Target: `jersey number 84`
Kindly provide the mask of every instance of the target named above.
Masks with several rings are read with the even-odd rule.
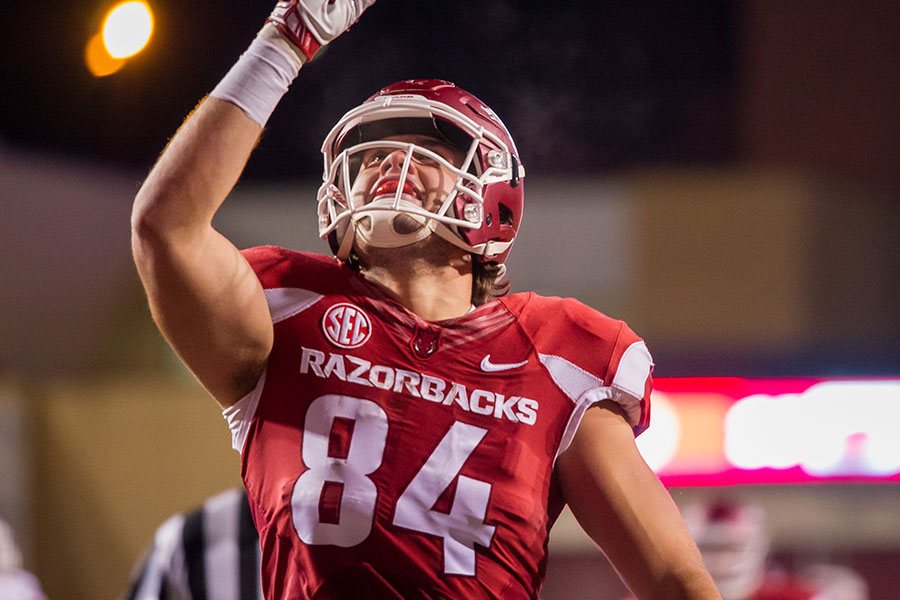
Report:
[[[348,548],[361,543],[369,536],[373,524],[377,495],[376,486],[369,476],[381,466],[390,423],[384,410],[373,401],[342,395],[324,395],[311,402],[306,417],[302,446],[302,459],[308,468],[295,482],[292,497],[292,520],[299,538],[308,545],[327,544]],[[465,462],[489,430],[457,421],[453,423],[414,478],[398,498],[393,521],[394,525],[443,538],[444,573],[471,576],[475,574],[475,543],[488,548],[496,528],[484,522],[492,485],[459,474]],[[346,458],[329,457],[329,439],[337,419],[353,421]],[[320,508],[323,494],[339,493],[340,502],[337,522],[323,522]],[[457,486],[449,514],[432,508],[442,494],[458,476]]]

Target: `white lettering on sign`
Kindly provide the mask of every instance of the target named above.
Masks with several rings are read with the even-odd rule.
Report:
[[[729,410],[725,420],[725,455],[730,463],[741,469],[784,468],[798,467],[811,476],[855,475],[886,476],[900,472],[900,439],[897,435],[896,425],[900,420],[900,383],[871,381],[836,381],[817,384],[800,394],[754,395],[740,399]]]

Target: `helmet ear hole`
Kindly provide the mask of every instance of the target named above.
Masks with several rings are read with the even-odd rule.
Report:
[[[506,205],[500,202],[498,205],[499,220],[501,225],[513,225],[513,214],[510,208]]]
[[[328,234],[326,238],[332,253],[336,255],[338,251],[340,246],[340,242],[336,231],[333,231]]]

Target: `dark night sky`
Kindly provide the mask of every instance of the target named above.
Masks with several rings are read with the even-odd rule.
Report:
[[[582,0],[563,3],[469,0],[443,3],[381,0],[345,35],[306,66],[270,122],[268,132],[248,167],[247,178],[316,177],[322,165],[318,148],[327,130],[343,113],[382,86],[397,80],[415,77],[447,78],[479,96],[496,110],[512,132],[530,172],[582,173],[611,170],[640,164],[725,162],[733,157],[736,39],[735,10],[730,2],[659,3],[648,1],[601,3]],[[156,0],[152,4],[158,21],[150,46],[118,73],[100,80],[89,76],[82,59],[83,48],[109,3],[8,3],[3,7],[6,51],[2,59],[3,88],[0,134],[6,145],[145,170],[200,96],[211,90],[252,38],[272,7],[266,2]]]

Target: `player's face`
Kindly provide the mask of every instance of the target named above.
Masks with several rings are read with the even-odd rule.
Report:
[[[358,204],[366,204],[378,198],[394,198],[400,183],[401,173],[409,151],[406,147],[401,148],[395,145],[370,148],[359,155],[360,167],[352,186],[352,193]],[[430,155],[414,150],[403,185],[401,199],[414,203],[432,212],[438,209],[455,184],[457,176],[453,171]],[[431,151],[457,167],[462,164],[464,157],[461,152],[438,140],[424,135],[412,134],[386,137],[385,142],[411,143]]]

